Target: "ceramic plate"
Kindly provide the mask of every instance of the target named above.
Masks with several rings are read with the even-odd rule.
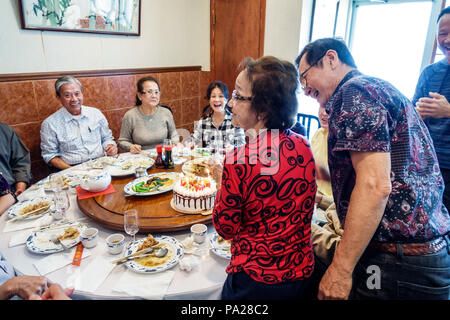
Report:
[[[93,167],[98,169],[102,169],[108,166],[109,165],[113,164],[118,161],[118,158],[116,157],[105,156],[96,159],[92,161],[92,165]]]
[[[82,178],[83,176],[87,174],[87,172],[85,171],[78,170],[74,170],[72,171],[66,172],[62,174],[62,178],[64,182],[64,185],[62,189],[65,190],[69,189],[69,187],[74,188],[80,184],[79,182]],[[43,185],[45,191],[53,191],[53,189],[48,177],[37,184],[39,185]]]
[[[51,241],[51,237],[53,234],[57,236],[64,234],[66,228],[61,229],[35,232],[31,234],[28,238],[26,242],[26,246],[28,250],[34,253],[39,254],[50,254],[58,252],[63,251],[62,245],[55,244]],[[87,227],[82,226],[73,228],[77,228],[80,234],[76,238],[72,239],[66,239],[62,241],[65,246],[70,248],[76,246],[80,241],[80,235],[82,230]]]
[[[184,251],[182,246],[180,242],[174,238],[169,236],[153,236],[159,243],[163,243],[165,247],[169,249],[169,260],[162,264],[157,266],[147,267],[138,263],[134,260],[131,260],[125,263],[126,267],[131,270],[135,272],[148,274],[153,273],[164,271],[173,267],[182,259],[184,255]],[[141,239],[129,244],[125,252],[125,256],[131,254],[137,251],[137,249],[144,240],[145,239]]]
[[[39,197],[29,200],[22,201],[15,204],[12,207],[11,206],[7,212],[8,217],[10,218],[14,218],[22,214],[20,212],[30,206],[36,205],[42,202],[48,202],[51,206],[46,210],[38,214],[23,218],[23,220],[30,220],[35,219],[42,216],[50,210],[50,208],[54,203],[54,201],[49,197]]]
[[[136,168],[139,167],[144,167],[147,169],[153,166],[155,162],[152,158],[146,157],[132,157],[134,158],[120,159],[118,160],[112,165],[107,166],[105,169],[111,176],[116,177],[126,176],[135,174]]]
[[[142,196],[155,195],[167,192],[172,190],[174,185],[175,181],[180,175],[179,173],[171,172],[161,172],[138,178],[130,182],[124,186],[124,192],[130,195]],[[152,176],[156,176],[164,178],[166,177],[173,180],[173,182],[171,185],[163,187],[155,191],[145,192],[137,192],[132,189],[133,186],[141,182],[149,180]]]
[[[228,243],[222,242],[220,245],[218,242],[218,235],[215,231],[214,233],[210,235],[209,244],[210,242],[210,248],[213,253],[223,258],[227,259],[231,259],[230,245]]]

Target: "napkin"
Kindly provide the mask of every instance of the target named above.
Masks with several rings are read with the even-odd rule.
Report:
[[[115,191],[115,190],[111,183],[106,190],[99,192],[90,192],[83,189],[79,186],[76,187],[76,191],[78,196],[78,199],[84,199],[101,195],[112,193],[116,192]]]
[[[200,263],[199,259],[195,256],[186,256],[179,262],[179,266],[181,270],[189,272],[199,267]]]
[[[18,234],[13,235],[10,239],[9,243],[9,247],[12,247],[24,244],[26,243],[26,241],[30,235],[30,231],[26,231]]]
[[[174,271],[168,271],[152,274],[140,274],[127,270],[116,284],[112,291],[122,292],[127,294],[130,296],[137,296],[149,300],[162,300],[172,280],[175,273]]]
[[[75,281],[75,289],[86,292],[94,293],[103,282],[116,265],[111,263],[110,259],[106,259],[105,257],[99,256],[94,259],[81,273],[79,277]]]
[[[62,252],[51,254],[35,263],[33,264],[41,275],[45,275],[61,268],[69,264],[71,264],[76,250],[76,245],[68,252]],[[82,259],[83,259],[91,255],[91,252],[87,249],[83,249]]]

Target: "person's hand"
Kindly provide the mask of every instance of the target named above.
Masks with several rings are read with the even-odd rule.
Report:
[[[348,299],[352,286],[352,274],[340,269],[339,267],[332,263],[327,270],[321,280],[319,285],[318,298],[320,300],[344,300]]]
[[[210,157],[209,159],[208,157],[207,163],[210,167],[212,169],[212,173],[211,171],[210,176],[216,181],[216,185],[218,191],[219,190],[221,186],[222,177],[223,169],[223,164],[217,161],[213,159],[215,158]]]
[[[132,144],[130,147],[130,151],[132,154],[136,154],[140,153],[142,148],[141,145],[136,144]]]
[[[450,117],[450,105],[445,96],[438,94],[439,93],[430,92],[429,94],[432,98],[426,97],[420,98],[416,105],[416,109],[423,120],[428,117],[441,118]]]
[[[322,195],[317,192],[315,198],[315,202],[316,204],[320,204],[321,200],[322,202],[323,196],[324,195]]]
[[[17,276],[10,279],[4,283],[8,291],[8,298],[17,295],[22,298],[27,300],[39,298],[42,293],[49,288],[47,287],[52,284],[46,277],[40,276]]]
[[[67,288],[63,289],[59,284],[52,284],[42,295],[39,299],[35,296],[33,296],[33,299],[38,300],[71,300],[70,296],[71,296],[74,290],[74,288]]]
[[[16,192],[15,190],[15,195],[17,196],[24,192],[26,188],[26,183],[24,182],[17,182],[15,186]]]
[[[113,156],[117,155],[118,151],[118,149],[116,145],[110,144],[108,145],[107,145],[105,149],[107,156]]]

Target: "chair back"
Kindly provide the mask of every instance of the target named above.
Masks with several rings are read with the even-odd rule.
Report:
[[[315,127],[315,131],[321,127],[320,124],[318,117],[313,115],[298,113],[297,116],[297,121],[301,123],[306,129],[306,136],[310,141],[310,136],[312,132],[311,129]]]

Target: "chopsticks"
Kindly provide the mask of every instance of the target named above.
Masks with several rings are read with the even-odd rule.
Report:
[[[79,221],[86,220],[87,218],[83,217],[85,218],[80,218],[73,221],[68,221],[64,223],[59,224],[55,224],[54,226],[49,225],[47,226],[42,226],[38,228],[33,229],[33,231],[41,231],[54,230],[64,228],[71,226],[76,226],[80,225],[81,226],[89,224],[87,223],[79,223]]]
[[[12,222],[17,220],[21,220],[39,211],[45,212],[46,211],[51,207],[51,205],[47,205],[49,206],[42,207],[34,210],[22,215],[17,216],[7,221],[8,222]]]

